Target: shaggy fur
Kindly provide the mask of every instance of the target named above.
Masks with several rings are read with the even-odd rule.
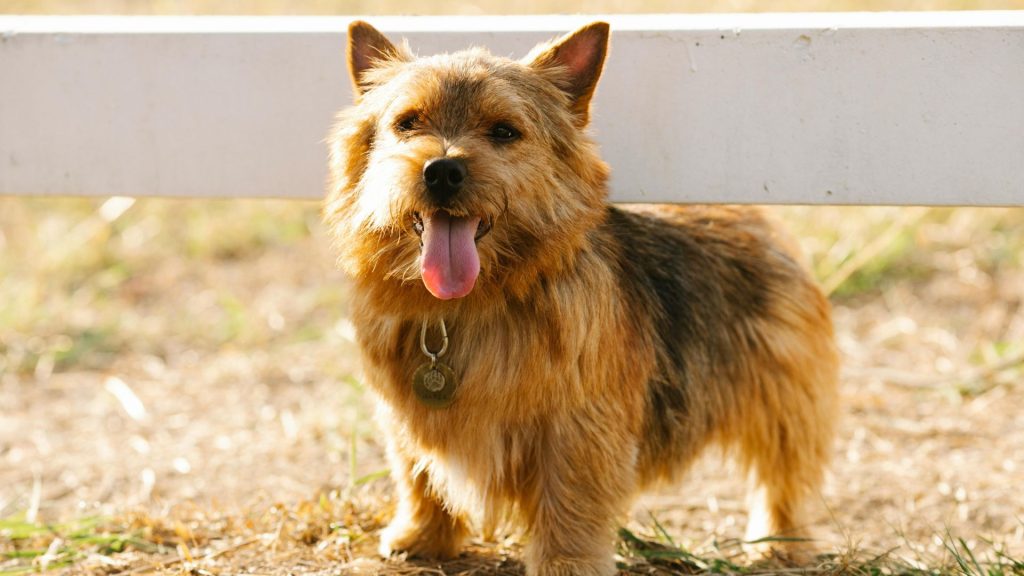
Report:
[[[612,206],[606,201],[608,169],[585,131],[591,98],[605,59],[609,26],[596,22],[535,50],[520,62],[494,56],[481,49],[418,59],[362,21],[351,24],[348,56],[357,103],[342,112],[331,136],[331,180],[324,214],[354,288],[351,310],[369,382],[376,395],[400,503],[396,517],[382,535],[381,552],[446,558],[458,553],[473,524],[511,515],[527,530],[526,571],[533,576],[614,574],[613,532],[638,490],[655,482],[678,478],[704,447],[715,442],[732,448],[753,477],[756,500],[749,536],[805,536],[805,503],[818,491],[831,450],[836,414],[837,361],[827,300],[798,263],[793,251],[756,209],[735,207]],[[452,220],[481,218],[475,244],[480,269],[470,292],[458,298],[437,297],[425,286],[422,238],[424,217],[439,213]],[[430,349],[440,349],[439,321],[445,321],[451,344],[443,360],[459,378],[454,402],[446,408],[428,408],[412,393],[413,374],[427,360],[420,348],[420,327],[428,321]],[[424,166],[436,157],[462,160],[467,173],[456,194],[440,199],[425,185]]]

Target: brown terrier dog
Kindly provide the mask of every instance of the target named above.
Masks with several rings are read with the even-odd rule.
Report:
[[[418,60],[366,23],[354,22],[349,29],[348,59],[357,103],[341,113],[331,137],[331,181],[324,214],[354,285],[351,310],[369,382],[376,393],[399,502],[397,516],[382,535],[381,552],[445,558],[458,554],[472,520],[509,516],[522,522],[528,535],[525,564],[529,575],[612,575],[614,530],[639,488],[678,477],[708,443],[728,445],[752,474],[760,501],[748,536],[804,536],[804,503],[819,489],[831,449],[836,414],[837,364],[828,302],[771,226],[754,209],[723,207],[615,207],[606,202],[608,170],[586,132],[590,104],[607,51],[608,24],[592,23],[513,62],[478,49]]]

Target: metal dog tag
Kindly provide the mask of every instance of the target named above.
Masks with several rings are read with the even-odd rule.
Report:
[[[419,400],[425,405],[432,408],[443,408],[448,406],[453,402],[457,384],[455,376],[450,367],[440,362],[429,362],[420,366],[415,373],[413,379],[413,390]]]

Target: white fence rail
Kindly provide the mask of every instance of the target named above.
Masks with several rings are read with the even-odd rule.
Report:
[[[593,129],[613,170],[613,198],[622,201],[965,205],[1024,205],[1024,12],[612,16],[612,50],[597,97]],[[335,111],[351,101],[343,53],[348,18],[148,17],[0,17],[0,194],[318,198],[326,175],[323,139]],[[371,18],[372,23],[395,38],[406,37],[421,55],[483,44],[498,54],[520,57],[534,44],[592,19],[585,17]]]

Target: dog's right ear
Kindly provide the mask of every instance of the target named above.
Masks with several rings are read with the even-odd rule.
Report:
[[[543,44],[536,47],[524,60],[529,66],[539,69],[559,68],[565,73],[563,89],[570,98],[570,108],[575,115],[580,126],[587,125],[589,118],[589,105],[602,71],[608,48],[610,26],[606,22],[597,21],[582,27],[549,44]]]
[[[357,100],[369,89],[373,86],[373,82],[368,78],[367,72],[384,62],[397,60],[402,61],[408,60],[406,52],[392,44],[382,33],[366,22],[357,20],[349,25],[348,32],[347,59],[354,92]]]

